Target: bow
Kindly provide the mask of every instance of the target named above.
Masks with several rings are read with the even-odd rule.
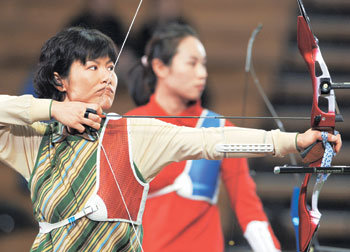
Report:
[[[335,123],[343,121],[336,104],[334,89],[339,88],[348,88],[348,85],[344,83],[333,83],[330,76],[327,66],[323,58],[318,44],[318,40],[312,32],[309,18],[306,13],[302,0],[297,0],[301,15],[297,19],[297,36],[298,48],[308,67],[312,82],[313,94],[311,117],[311,126],[313,129],[322,130],[322,143],[325,153],[322,160],[315,161],[311,160],[309,168],[294,166],[275,167],[275,173],[297,173],[301,172],[306,173],[301,187],[298,205],[299,211],[299,247],[300,251],[309,251],[313,239],[319,226],[321,215],[318,209],[318,199],[323,185],[331,173],[348,172],[349,168],[345,166],[339,167],[332,167],[331,163],[334,153],[331,145],[327,140],[327,132],[335,133]],[[306,197],[308,184],[312,173],[318,173],[312,195],[311,210],[306,204]],[[307,157],[310,150],[318,144],[314,144],[307,149],[302,153],[302,157]]]
[[[311,115],[311,127],[328,131],[333,132],[335,127],[335,99],[334,90],[328,90],[328,92],[323,92],[331,82],[331,78],[327,67],[324,61],[320,50],[318,46],[318,41],[312,32],[309,19],[305,11],[302,1],[298,0],[298,4],[301,14],[298,18],[298,29],[297,38],[299,50],[305,61],[308,67],[312,82],[313,90],[313,99]],[[323,184],[327,180],[329,173],[327,174],[318,174],[312,195],[312,207],[310,210],[306,204],[307,187],[312,174],[306,174],[303,181],[300,192],[298,205],[299,219],[299,247],[300,251],[308,251],[315,236],[320,223],[321,214],[318,209],[318,200]],[[322,131],[323,139],[323,145],[327,144],[328,155],[332,156],[332,148],[327,141],[327,133]],[[327,162],[322,160],[321,165],[319,161],[314,164],[316,166],[325,166],[329,167],[331,164],[331,157]],[[328,108],[324,106],[325,112],[320,107],[321,103],[328,104]]]

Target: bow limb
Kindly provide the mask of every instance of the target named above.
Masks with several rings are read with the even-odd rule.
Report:
[[[255,72],[252,61],[252,52],[253,44],[257,35],[258,35],[262,28],[262,24],[259,24],[254,30],[252,33],[248,43],[246,60],[245,69],[246,75],[250,73],[254,83],[258,91],[264,102],[276,124],[279,129],[284,132],[285,130],[284,126],[274,107],[265,92]],[[244,102],[243,109],[243,115],[244,117],[246,103],[247,85],[248,84],[246,81],[245,86]],[[289,154],[290,161],[292,165],[297,165],[296,159],[294,154]],[[248,79],[246,76],[246,80]]]

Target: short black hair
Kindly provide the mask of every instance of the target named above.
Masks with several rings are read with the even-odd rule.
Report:
[[[61,92],[54,86],[60,86],[61,84],[56,81],[53,73],[56,72],[63,78],[68,76],[72,63],[77,60],[85,65],[86,61],[108,56],[114,63],[117,56],[117,48],[113,41],[106,35],[97,30],[78,27],[70,27],[72,28],[67,28],[58,33],[47,41],[46,41],[41,50],[38,66],[34,76],[34,86],[35,92],[39,98],[49,98],[59,101],[63,101],[65,97],[65,92]]]

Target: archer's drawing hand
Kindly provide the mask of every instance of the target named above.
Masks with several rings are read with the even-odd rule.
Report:
[[[71,101],[63,102],[53,101],[51,109],[51,116],[57,120],[68,127],[75,129],[81,133],[85,132],[85,126],[87,126],[97,130],[99,130],[101,121],[101,117],[98,115],[102,115],[102,109],[99,105],[90,103]],[[98,113],[87,113],[88,108],[96,111]]]

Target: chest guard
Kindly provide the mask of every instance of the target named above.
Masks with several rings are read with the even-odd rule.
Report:
[[[202,159],[198,160],[189,160],[187,161],[183,172],[175,179],[173,184],[167,186],[149,195],[150,198],[175,191],[181,196],[189,199],[206,201],[212,204],[216,204],[218,196],[220,176],[220,170],[221,160],[211,160]],[[204,118],[200,118],[197,123],[196,128],[205,127],[220,127],[225,125],[225,119]],[[211,111],[204,109],[201,116],[213,117],[219,115]]]
[[[97,153],[96,178],[96,188],[94,193],[85,206],[90,206],[97,207],[97,210],[87,216],[89,219],[96,221],[117,221],[132,222],[138,225],[142,224],[141,223],[148,191],[149,184],[142,181],[137,174],[137,169],[134,165],[132,157],[132,153],[130,131],[127,123],[127,119],[116,118],[107,117],[105,124],[101,134]]]

